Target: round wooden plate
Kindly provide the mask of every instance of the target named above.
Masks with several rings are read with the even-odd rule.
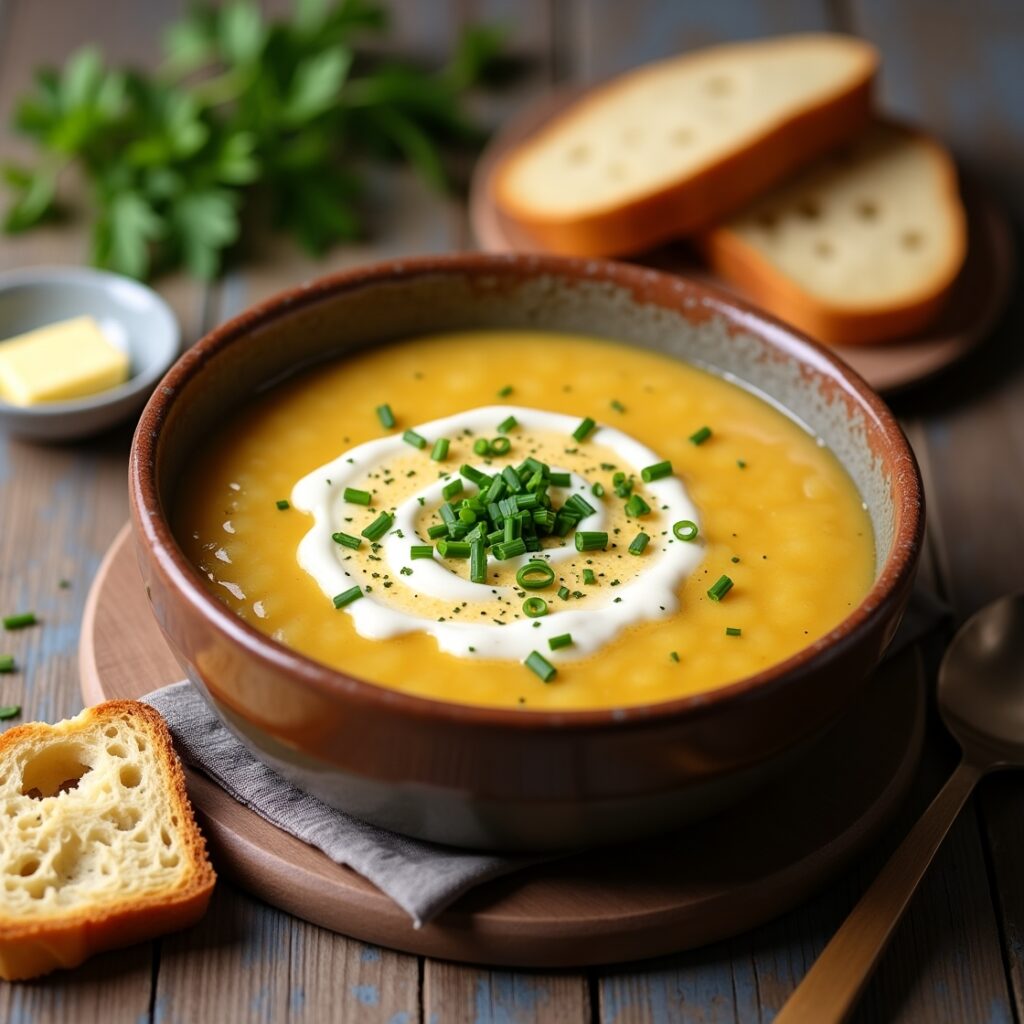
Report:
[[[924,719],[924,684],[915,653],[895,657],[881,670],[854,711],[803,755],[793,771],[747,804],[667,838],[553,860],[476,888],[430,924],[415,930],[408,916],[370,883],[241,806],[200,773],[187,771],[189,789],[219,870],[270,903],[314,923],[366,941],[414,953],[485,964],[556,967],[625,961],[683,950],[735,935],[788,910],[822,887],[874,838],[907,791],[920,752]],[[83,693],[87,704],[113,698],[135,698],[183,676],[150,613],[127,526],[110,549],[93,584],[84,616],[80,660]]]
[[[880,345],[835,347],[835,351],[878,391],[891,394],[918,383],[959,361],[986,339],[1008,303],[1016,268],[1011,228],[1006,213],[974,184],[966,181],[963,193],[969,228],[968,256],[940,320],[919,335]],[[581,94],[581,90],[561,90],[547,95],[526,108],[497,133],[476,163],[471,184],[469,207],[471,225],[478,244],[485,252],[543,251],[536,241],[502,214],[493,199],[494,171],[501,157],[540,128]],[[669,245],[630,259],[635,262],[691,277],[742,297],[742,291],[708,271],[685,244]]]

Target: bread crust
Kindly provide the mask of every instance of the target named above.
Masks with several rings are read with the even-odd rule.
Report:
[[[941,190],[945,198],[954,233],[945,264],[931,279],[901,301],[871,305],[830,302],[808,291],[782,271],[740,235],[723,225],[711,229],[697,243],[714,272],[739,288],[754,302],[820,342],[831,345],[877,344],[895,340],[921,330],[933,321],[944,305],[963,265],[967,248],[967,230],[955,164],[948,152],[934,140],[920,132],[913,132],[916,141],[931,149],[942,179]]]
[[[535,137],[509,152],[495,169],[494,195],[500,210],[543,249],[560,254],[587,257],[631,255],[683,236],[695,235],[725,218],[805,164],[862,131],[871,122],[873,85],[879,61],[877,50],[860,40],[849,38],[849,44],[861,51],[860,70],[845,87],[806,106],[784,122],[766,127],[759,136],[696,173],[639,198],[587,214],[558,218],[537,215],[517,200],[508,182],[513,163],[550,132],[561,131],[580,109],[600,103],[606,94],[618,88],[625,75],[593,90]]]
[[[172,812],[178,816],[184,851],[190,863],[181,883],[162,891],[106,902],[101,906],[58,910],[51,914],[26,920],[6,916],[0,899],[0,977],[10,981],[36,977],[58,968],[74,967],[96,953],[137,943],[193,924],[202,917],[208,906],[216,879],[187,794],[183,769],[175,752],[168,727],[158,712],[142,702],[116,699],[87,709],[82,724],[103,723],[127,716],[146,731],[169,778],[166,794]],[[12,728],[0,736],[0,755],[26,741],[45,740],[54,736],[56,727],[42,723],[29,723]],[[75,729],[55,732],[58,737],[73,736]]]

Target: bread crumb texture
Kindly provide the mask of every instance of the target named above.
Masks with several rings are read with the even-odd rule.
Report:
[[[27,977],[60,966],[71,966],[99,949],[136,941],[192,922],[204,912],[215,879],[185,791],[184,777],[165,723],[156,711],[136,701],[111,701],[55,725],[30,722],[0,736],[0,877],[0,977]]]

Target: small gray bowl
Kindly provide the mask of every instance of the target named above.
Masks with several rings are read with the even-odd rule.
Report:
[[[64,441],[96,434],[137,413],[163,374],[176,358],[180,348],[180,327],[171,309],[156,292],[134,280],[113,273],[80,267],[30,267],[0,274],[0,341],[42,326],[81,315],[92,315],[113,343],[127,352],[130,359],[130,378],[122,385],[87,397],[26,407],[18,406],[0,400],[0,425],[12,434],[32,440]]]

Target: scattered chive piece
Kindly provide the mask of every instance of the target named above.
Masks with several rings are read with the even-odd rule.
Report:
[[[449,439],[441,437],[437,439],[433,446],[430,458],[434,461],[444,461],[447,457],[449,449],[450,443]]]
[[[647,502],[639,494],[632,494],[626,502],[625,509],[628,516],[637,517],[650,513],[651,509]]]
[[[344,501],[367,506],[371,503],[371,494],[367,491],[346,487],[343,493]]]
[[[490,454],[490,442],[485,438],[479,438],[474,442],[473,449],[474,453],[483,456]]]
[[[746,461],[742,460],[737,460],[737,466],[741,469],[746,469],[747,465]]]
[[[557,592],[557,595],[561,600],[566,601],[570,598],[570,592],[568,588],[564,586],[560,586]]]
[[[60,589],[70,589],[71,585],[71,581],[67,579],[61,579],[58,584]]]
[[[544,683],[548,683],[557,675],[557,669],[538,652],[534,651],[524,660],[524,665],[533,671]]]
[[[742,629],[735,627],[726,627],[725,632],[726,636],[734,637],[738,637],[742,635]]]
[[[585,417],[576,428],[573,432],[572,435],[577,442],[583,442],[594,429],[596,425],[595,421],[590,417]]]
[[[612,409],[620,413],[626,413],[626,408],[621,402],[614,398],[610,403]]]
[[[665,460],[644,468],[641,471],[642,480],[647,483],[672,475],[672,466],[670,461]]]
[[[410,556],[412,560],[421,559],[433,559],[434,547],[428,544],[421,544],[419,545],[411,545],[410,550]]]
[[[575,534],[575,546],[578,551],[603,550],[607,548],[608,540],[608,536],[607,532],[588,531],[577,531]]]
[[[32,612],[26,612],[9,616],[2,618],[3,625],[6,630],[15,630],[35,625],[37,621],[35,614]]]
[[[583,581],[585,585],[592,585],[596,583],[596,579],[594,571],[588,568],[583,570]]]
[[[472,551],[471,543],[444,538],[438,542],[437,547],[438,552],[442,557],[449,558],[470,558]]]
[[[352,603],[363,596],[363,592],[360,586],[356,585],[334,597],[333,602],[335,608],[339,609]]]
[[[712,600],[718,602],[729,592],[733,586],[733,582],[727,575],[722,575],[712,586],[707,592],[708,597]]]
[[[405,442],[420,450],[424,449],[427,443],[426,439],[412,429],[407,429],[402,436]]]
[[[731,561],[734,563],[739,563],[741,559],[737,556],[732,556]]]
[[[518,570],[516,576],[517,583],[524,589],[543,589],[550,585],[555,579],[555,572],[547,562],[531,561]]]
[[[459,472],[464,477],[474,483],[482,489],[488,487],[491,482],[491,478],[486,474],[469,465],[462,465]]]
[[[277,510],[286,510],[290,509],[290,502],[285,499],[280,499],[275,502]]]
[[[593,484],[591,490],[593,495],[598,498],[603,498],[605,491],[604,487],[599,481]]]
[[[448,526],[444,523],[438,523],[430,526],[427,531],[428,537],[432,540],[436,540],[447,535],[448,531]]]
[[[689,542],[694,540],[698,534],[698,527],[694,522],[687,520],[682,520],[677,522],[673,526],[673,533],[676,538],[682,541]]]
[[[8,655],[0,655],[0,673],[11,673],[15,671],[15,660],[13,655],[6,654]]]
[[[510,415],[497,426],[497,431],[501,434],[507,434],[518,425],[516,418],[512,415]]]
[[[332,533],[332,540],[336,543],[347,548],[353,549],[357,549],[361,546],[362,540],[358,537],[342,532]]]
[[[630,554],[637,555],[641,555],[650,541],[650,536],[643,532],[639,532],[630,544],[628,550]]]
[[[572,646],[573,642],[571,634],[567,633],[561,635],[549,638],[548,642],[550,650],[555,650],[566,647]]]
[[[372,523],[361,531],[362,535],[372,542],[379,541],[391,527],[393,520],[393,515],[387,512],[382,512]]]
[[[677,663],[680,661],[680,657],[676,651],[671,651],[669,656],[673,661]]]
[[[442,495],[445,501],[460,493],[464,490],[464,485],[462,479],[456,477],[442,488]]]
[[[513,389],[512,385],[506,385],[497,392],[497,396],[503,398],[509,397],[513,393]]]
[[[706,426],[703,426],[688,438],[695,445],[701,445],[712,436],[712,432],[710,428]]]
[[[490,443],[490,448],[493,453],[499,455],[503,455],[509,452],[511,445],[510,439],[504,436],[493,438]]]
[[[389,404],[384,403],[376,408],[376,412],[382,426],[386,429],[392,429],[395,425],[395,418]]]
[[[470,581],[476,583],[485,583],[487,572],[487,559],[485,543],[482,539],[474,541],[471,545],[470,566]]]
[[[548,606],[546,601],[539,597],[534,596],[526,599],[523,603],[522,607],[525,614],[531,618],[537,618],[545,616],[548,611]]]
[[[553,472],[549,474],[549,481],[551,486],[560,487],[569,487],[571,484],[571,477],[569,472]]]
[[[17,716],[21,713],[21,705],[13,705],[0,707],[0,720],[7,720]]]

